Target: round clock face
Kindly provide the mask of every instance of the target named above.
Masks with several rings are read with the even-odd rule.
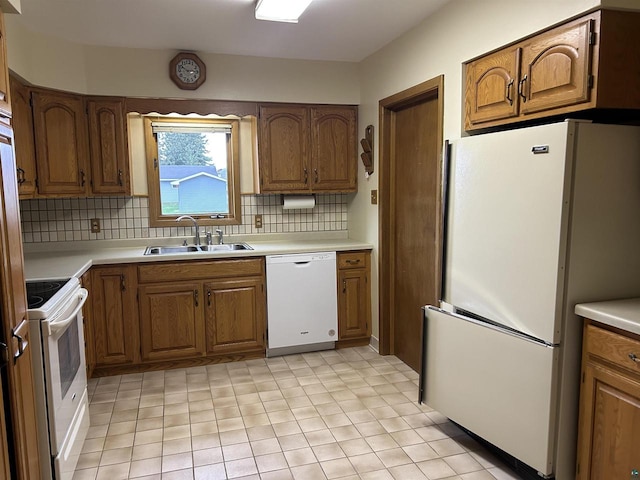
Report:
[[[169,66],[169,70],[170,76],[173,81],[179,88],[187,90],[194,90],[204,83],[206,76],[206,68],[204,63],[198,56],[193,53],[187,52],[181,52],[172,59]]]
[[[194,60],[190,59],[182,59],[177,63],[176,68],[176,74],[181,81],[188,84],[193,84],[200,78],[201,74],[200,67]]]

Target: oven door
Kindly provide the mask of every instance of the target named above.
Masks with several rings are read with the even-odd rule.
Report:
[[[68,435],[73,435],[76,428],[71,428],[76,416],[84,407],[81,402],[86,401],[86,391],[87,383],[86,374],[82,308],[88,296],[87,289],[79,288],[69,296],[69,300],[55,313],[41,322],[41,329],[46,377],[46,386],[51,454],[55,457],[69,446],[64,443]]]

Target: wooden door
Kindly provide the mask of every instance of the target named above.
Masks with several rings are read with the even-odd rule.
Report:
[[[89,152],[86,116],[83,99],[78,95],[71,95],[48,91],[36,90],[32,92],[33,112],[39,193],[43,195],[86,195],[89,186],[88,167]]]
[[[36,164],[33,120],[31,104],[31,90],[12,76],[10,80],[12,111],[12,124],[14,131],[14,138],[17,169],[18,192],[21,198],[32,198],[36,193]]]
[[[560,27],[535,37],[522,47],[522,76],[519,87],[520,97],[520,112],[524,114],[587,102],[590,98],[591,90],[589,83],[591,60],[590,32],[593,28],[593,20],[589,18]]]
[[[204,288],[206,299],[205,311],[206,321],[206,352],[213,354],[227,354],[255,350],[265,350],[265,309],[266,301],[263,277],[248,277],[235,279],[221,279],[205,283]]]
[[[8,124],[11,116],[11,107],[10,90],[8,70],[6,37],[6,33],[3,14],[0,10],[0,121]]]
[[[126,120],[124,110],[124,100],[119,98],[109,98],[94,97],[87,99],[87,107],[89,123],[89,138],[90,142],[92,190],[94,194],[119,194],[126,195],[130,194],[128,143],[126,128]]]
[[[259,148],[260,188],[263,193],[274,192],[308,192],[311,184],[310,157],[310,136],[309,109],[304,106],[261,106],[259,114]]]
[[[380,179],[380,233],[381,237],[380,298],[381,321],[380,325],[381,353],[393,353],[416,371],[420,368],[421,344],[421,307],[427,304],[434,304],[438,301],[440,280],[441,180],[442,122],[443,103],[442,99],[443,77],[441,76],[387,98],[381,101]]]
[[[367,270],[365,268],[338,270],[338,328],[339,340],[345,340],[370,336],[369,332],[370,302],[370,296],[367,294],[369,289]]]
[[[94,345],[95,365],[100,366],[130,364],[136,362],[139,342],[138,324],[135,305],[136,286],[135,281],[136,276],[135,267],[131,266],[116,266],[112,267],[92,267],[91,272],[91,280],[90,301],[92,310],[90,318]]]
[[[640,379],[628,377],[597,363],[588,362],[584,372],[584,382],[581,393],[581,414],[579,448],[578,480],[600,480],[633,478],[630,471],[635,470],[640,471],[640,400]]]
[[[170,284],[140,286],[139,291],[140,331],[142,360],[146,361],[196,357],[201,356],[204,352],[204,333],[202,284],[193,282],[178,282]]]
[[[14,447],[13,455],[19,478],[30,479],[39,479],[40,469],[38,462],[38,449],[34,389],[29,328],[27,318],[27,308],[23,261],[23,254],[17,188],[16,169],[12,143],[12,130],[3,126],[0,129],[0,194],[0,253],[3,263],[3,267],[0,272],[0,317],[3,330],[3,337],[8,345],[9,360],[7,367],[8,390],[4,393],[9,399],[13,437],[9,440]]]
[[[6,479],[10,479],[10,465],[9,446],[7,436],[7,420],[5,417],[5,411],[4,407],[5,403],[5,395],[3,389],[3,382],[0,381],[0,478]],[[0,378],[2,378],[5,373],[1,371],[3,367],[0,367]]]
[[[521,52],[520,48],[511,47],[471,62],[465,66],[465,106],[467,110],[465,118],[465,129],[486,122],[518,116],[518,104],[517,85],[520,73],[520,58]]]
[[[325,192],[338,191],[345,192],[357,190],[357,130],[356,107],[312,107],[311,112],[311,154],[312,178],[311,183],[313,192]]]

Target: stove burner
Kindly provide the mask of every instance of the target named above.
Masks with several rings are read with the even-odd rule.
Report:
[[[28,308],[37,308],[41,306],[44,302],[44,298],[42,296],[34,295],[28,295],[27,301],[28,303]]]
[[[39,308],[43,305],[50,299],[67,283],[68,279],[53,279],[55,280],[37,281],[32,281],[26,282],[26,286],[28,301],[28,308],[31,309]]]

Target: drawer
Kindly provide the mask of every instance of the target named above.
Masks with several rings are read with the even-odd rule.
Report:
[[[338,253],[338,269],[361,268],[366,268],[367,258],[368,252],[363,251],[359,252]]]
[[[247,259],[221,260],[190,262],[155,262],[138,266],[138,283],[155,283],[171,281],[188,280],[199,280],[228,277],[257,276],[264,276],[264,258]]]
[[[621,367],[640,374],[640,341],[620,334],[603,329],[593,325],[587,325],[586,334],[587,335],[585,344],[587,353],[601,358]],[[631,358],[634,354],[636,358],[636,362]]]

